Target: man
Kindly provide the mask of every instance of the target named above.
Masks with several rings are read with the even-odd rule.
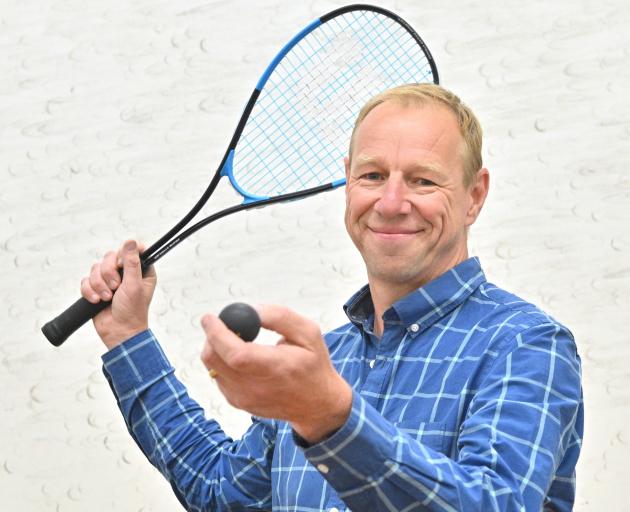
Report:
[[[357,119],[346,164],[346,229],[365,261],[369,282],[344,305],[350,322],[323,337],[314,323],[281,306],[262,306],[259,310],[263,326],[282,335],[276,347],[243,343],[212,314],[202,318],[206,339],[201,358],[229,402],[253,414],[253,424],[240,441],[233,441],[189,398],[148,327],[148,308],[155,285],[155,273],[141,278],[137,243],[128,241],[118,253],[109,253],[82,283],[82,295],[93,302],[114,297],[112,307],[95,318],[96,329],[110,351],[104,355],[104,368],[131,433],[150,461],[167,477],[180,501],[190,510],[414,510],[571,510],[574,499],[574,471],[580,448],[583,418],[579,360],[571,333],[539,309],[487,282],[477,259],[468,257],[467,232],[478,216],[488,192],[489,173],[481,164],[481,130],[474,114],[451,93],[435,85],[411,85],[390,90],[368,102]],[[116,269],[125,268],[122,284]]]

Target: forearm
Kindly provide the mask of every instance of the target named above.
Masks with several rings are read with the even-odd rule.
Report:
[[[269,474],[268,467],[272,443],[265,444],[265,425],[255,424],[250,431],[246,442],[235,443],[225,435],[217,422],[205,419],[203,409],[189,397],[183,385],[174,376],[174,371],[149,331],[145,331],[104,355],[104,371],[117,398],[119,406],[132,436],[150,462],[169,480],[178,498],[188,510],[237,510],[241,506],[264,506],[264,498],[269,492]],[[252,484],[246,496],[238,486],[238,472],[246,470],[248,482]]]
[[[426,511],[463,510],[521,510],[521,504],[511,488],[498,475],[488,471],[463,467],[447,457],[401,433],[393,424],[383,419],[381,415],[355,394],[352,411],[347,423],[328,440],[305,450],[306,457],[322,474],[337,491],[341,499],[353,510],[401,510],[423,504]]]

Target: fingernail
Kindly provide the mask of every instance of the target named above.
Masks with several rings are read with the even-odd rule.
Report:
[[[115,280],[111,280],[109,284],[110,288],[115,289],[118,285],[118,284]]]
[[[137,246],[136,242],[132,240],[133,241],[130,241],[126,242],[124,246],[125,250],[130,251],[135,251]]]
[[[112,298],[112,294],[110,292],[104,291],[103,293],[102,291],[101,297],[105,300],[110,300]]]

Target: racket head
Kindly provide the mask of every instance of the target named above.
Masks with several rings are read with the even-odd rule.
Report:
[[[439,83],[437,68],[426,45],[415,31],[400,17],[383,8],[366,5],[354,5],[334,10],[311,23],[284,46],[262,75],[250,99],[221,166],[221,176],[228,176],[232,185],[244,198],[244,203],[259,202],[324,186],[333,188],[346,184],[343,158],[347,153],[351,131],[361,107],[373,96],[389,88],[408,83]]]

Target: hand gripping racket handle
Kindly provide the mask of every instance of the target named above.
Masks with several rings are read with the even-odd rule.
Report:
[[[88,301],[84,298],[81,298],[55,318],[44,325],[41,330],[50,343],[55,346],[59,346],[65,342],[70,335],[104,309],[111,305],[111,301],[101,301],[95,304]]]
[[[55,318],[45,324],[42,328],[42,332],[51,344],[58,347],[62,344],[78,329],[99,313],[111,305],[111,301],[104,301],[102,300],[95,304],[88,301],[84,298],[81,298]],[[150,263],[143,259],[143,254],[140,255],[142,276],[144,276],[154,260]],[[119,269],[120,276],[123,277],[123,270]]]

